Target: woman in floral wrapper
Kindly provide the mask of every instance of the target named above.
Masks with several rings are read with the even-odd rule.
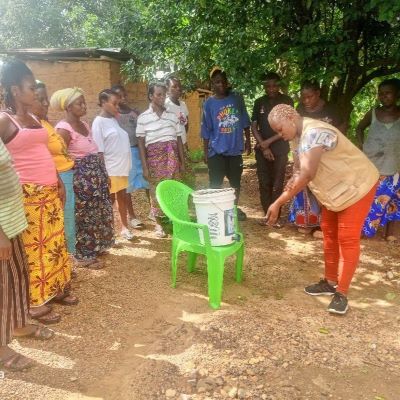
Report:
[[[63,137],[68,149],[68,153],[75,161],[73,185],[75,196],[76,249],[75,257],[79,266],[94,269],[103,268],[103,263],[97,259],[98,255],[110,248],[114,243],[112,204],[108,184],[108,177],[102,156],[98,154],[98,147],[93,139],[89,124],[80,120],[86,113],[86,104],[82,90],[78,88],[67,88],[55,92],[50,99],[50,105],[53,109],[66,111],[66,118],[56,125],[57,132]]]

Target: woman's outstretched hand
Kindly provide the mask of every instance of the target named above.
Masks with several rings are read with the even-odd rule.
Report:
[[[276,224],[277,221],[279,216],[280,206],[276,203],[272,203],[274,204],[271,204],[267,211],[265,218],[267,222],[268,225],[272,225]]]

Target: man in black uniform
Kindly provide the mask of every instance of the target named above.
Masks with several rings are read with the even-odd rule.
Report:
[[[263,83],[266,94],[255,101],[251,120],[251,126],[253,134],[257,142],[255,151],[257,166],[257,173],[259,182],[260,198],[261,204],[265,214],[269,207],[282,193],[289,150],[290,150],[289,143],[280,138],[280,136],[273,131],[268,122],[268,115],[274,106],[281,104],[287,104],[293,106],[293,102],[291,98],[280,92],[280,84],[281,78],[277,73],[269,72],[263,75]]]

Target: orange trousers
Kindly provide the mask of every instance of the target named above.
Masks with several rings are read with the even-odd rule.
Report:
[[[364,197],[350,207],[338,212],[331,211],[322,205],[322,211],[321,226],[324,237],[325,279],[338,283],[337,291],[347,296],[347,294],[350,284],[358,264],[360,253],[360,239],[362,226],[369,211],[376,191],[376,184]]]

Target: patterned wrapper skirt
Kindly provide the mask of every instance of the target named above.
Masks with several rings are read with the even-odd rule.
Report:
[[[181,178],[182,182],[188,186],[193,189],[195,189],[196,183],[195,173],[192,166],[192,162],[190,158],[189,148],[185,148],[185,171],[182,175],[181,173]]]
[[[62,293],[71,280],[71,264],[67,253],[64,230],[64,218],[62,206],[56,185],[50,186],[45,186],[33,184],[23,184],[24,204],[28,227],[22,234],[22,238],[27,256],[30,281],[30,301],[31,307],[41,306],[57,295]]]
[[[75,212],[76,234],[76,251],[75,256],[77,259],[84,260],[95,258],[99,253],[108,249],[114,244],[113,213],[108,184],[108,177],[103,160],[98,154],[92,154],[80,159],[76,160],[73,185],[75,194]]]
[[[311,191],[307,188],[297,194],[294,199],[290,207],[289,217],[289,221],[293,223],[298,227],[309,228],[319,227],[320,223],[320,218],[321,210],[317,200]]]
[[[388,222],[395,221],[400,221],[400,180],[399,173],[389,176],[381,176],[378,183],[376,194],[369,213],[364,223],[362,230],[363,235],[367,237],[373,237],[376,233],[380,225],[381,226],[385,226]]]
[[[178,150],[176,141],[168,141],[164,142],[159,142],[148,145],[146,149],[147,161],[149,171],[150,179],[151,213],[156,217],[162,217],[163,214],[156,200],[155,191],[157,184],[163,180],[172,179],[179,179],[179,161]]]

